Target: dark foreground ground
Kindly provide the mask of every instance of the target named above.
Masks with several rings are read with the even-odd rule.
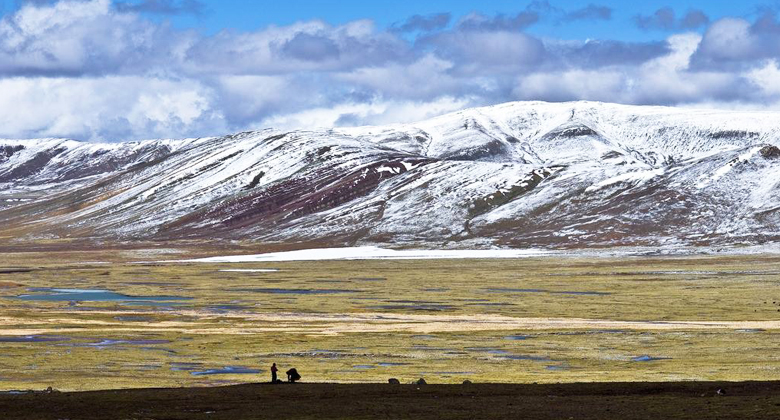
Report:
[[[213,388],[152,389],[71,393],[40,393],[20,395],[0,394],[0,416],[4,419],[311,419],[364,419],[387,418],[432,419],[487,419],[510,418],[537,419],[780,419],[780,382],[706,383],[686,383],[618,383],[539,385],[478,384],[470,385],[308,384],[283,385],[255,384]],[[723,389],[726,395],[717,395],[717,389]]]

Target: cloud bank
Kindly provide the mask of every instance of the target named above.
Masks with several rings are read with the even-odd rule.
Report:
[[[316,20],[246,32],[225,30],[210,36],[146,19],[145,14],[202,14],[201,2],[163,0],[113,3],[108,0],[64,0],[53,2],[30,2],[0,20],[0,138],[67,137],[85,140],[119,141],[148,138],[202,136],[250,129],[375,124],[418,120],[461,108],[517,100],[595,100],[633,104],[745,106],[772,107],[780,101],[780,22],[770,13],[754,21],[731,17],[712,22],[699,10],[678,16],[664,8],[652,16],[636,17],[637,26],[673,32],[660,42],[634,43],[617,40],[582,40],[539,39],[526,31],[541,19],[552,19],[562,24],[576,20],[610,20],[613,12],[609,8],[593,4],[578,10],[561,10],[541,1],[516,14],[489,16],[476,13],[456,18],[447,13],[412,17],[385,30],[366,19],[335,26]]]

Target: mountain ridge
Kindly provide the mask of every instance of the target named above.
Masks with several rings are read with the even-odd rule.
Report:
[[[780,206],[780,120],[777,113],[692,110],[585,102],[563,103],[517,102],[465,110],[416,123],[387,126],[288,131],[268,129],[217,137],[104,144],[82,143],[69,140],[0,140],[0,235],[21,242],[47,238],[84,238],[92,240],[245,240],[261,242],[317,241],[329,245],[370,245],[444,247],[500,247],[721,246],[768,243],[780,238],[780,226],[776,211]]]

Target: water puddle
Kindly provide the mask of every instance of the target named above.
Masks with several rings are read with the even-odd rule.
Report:
[[[150,339],[132,340],[121,340],[105,339],[98,342],[90,343],[86,343],[74,344],[75,347],[86,347],[103,348],[127,345],[136,345],[145,346],[161,344],[167,344],[172,342],[169,340],[154,340]],[[159,349],[153,348],[149,348],[152,349],[157,350]]]
[[[382,310],[401,310],[422,311],[437,312],[442,311],[453,310],[455,307],[447,305],[431,304],[397,304],[395,305],[377,305],[364,307],[367,309]]]
[[[202,368],[202,363],[178,362],[170,363],[170,371],[185,371],[190,372]]]
[[[181,285],[179,283],[167,282],[165,282],[143,281],[145,282],[126,282],[125,284],[129,285],[144,286],[151,286],[168,287],[172,287],[179,286]]]
[[[355,369],[365,370],[370,369],[374,369],[377,367],[373,365],[353,365],[352,368]]]
[[[16,274],[33,272],[35,270],[31,269],[18,269],[13,268],[9,269],[0,269],[0,274]]]
[[[375,365],[382,367],[389,367],[404,366],[411,365],[411,363],[391,362],[380,362],[382,363],[378,363]]]
[[[200,376],[214,375],[231,374],[258,374],[262,372],[261,370],[257,369],[253,369],[245,367],[230,366],[220,369],[212,369],[201,371],[190,371],[191,375]]]
[[[485,347],[468,347],[470,348],[465,348],[464,350],[472,352],[478,352],[491,354],[502,355],[506,355],[510,353],[507,351],[493,348]]]
[[[362,292],[358,290],[340,289],[295,289],[273,288],[252,288],[250,289],[233,289],[230,291],[240,292],[257,293],[278,294],[287,295],[285,294],[298,295],[324,295],[341,294],[358,293]]]
[[[29,292],[39,292],[34,294],[25,294],[17,296],[16,298],[27,301],[53,301],[76,302],[117,302],[128,305],[161,306],[180,304],[175,301],[186,301],[193,298],[177,296],[131,296],[100,289],[71,289],[49,288],[30,288]]]
[[[220,272],[226,272],[247,273],[271,273],[278,272],[281,270],[277,269],[221,269]]]
[[[151,317],[141,316],[117,316],[113,318],[115,319],[122,322],[148,322],[152,320],[152,318]]]
[[[505,288],[488,288],[486,289],[482,289],[489,293],[542,293],[564,295],[574,295],[597,296],[605,296],[613,294],[609,292],[585,291],[555,291],[543,289],[527,289]]]
[[[385,302],[393,304],[400,304],[423,305],[441,305],[442,303],[443,302],[435,301],[428,301],[408,300],[389,300],[385,301]]]
[[[528,289],[506,288],[489,288],[483,289],[489,293],[547,293],[547,290],[539,289]]]
[[[597,296],[607,296],[613,294],[610,292],[606,292],[586,291],[549,291],[548,293],[554,294],[569,295],[576,295]]]
[[[502,356],[501,358],[509,360],[519,360],[536,361],[540,361],[549,362],[553,360],[548,357],[544,356],[521,355],[520,355],[505,355],[507,356]]]
[[[235,304],[226,304],[224,305],[213,305],[208,307],[209,310],[214,312],[221,313],[239,311],[245,311],[253,308],[248,306]]]
[[[636,362],[648,362],[665,360],[669,360],[672,358],[666,357],[655,357],[647,355],[641,355],[643,356],[639,356],[631,358],[631,361]]]
[[[52,336],[0,336],[0,343],[30,343],[53,342],[57,342],[68,341],[71,339],[66,337]]]
[[[530,338],[530,336],[522,335],[511,335],[503,337],[506,340],[511,340],[518,341],[525,340]]]

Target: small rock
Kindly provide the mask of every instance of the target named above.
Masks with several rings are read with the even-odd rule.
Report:
[[[421,378],[415,383],[418,385],[425,385],[428,383],[423,379],[425,378]]]
[[[724,389],[718,389],[716,392],[717,395],[725,395],[726,393]]]
[[[777,146],[768,145],[761,148],[760,151],[761,156],[768,159],[775,159],[779,157],[780,157],[780,148],[779,150]]]
[[[396,385],[400,384],[400,381],[398,379],[394,378],[390,378],[388,381],[389,384],[393,384]]]
[[[464,385],[470,385],[473,383],[469,380],[465,380],[461,383]]]

